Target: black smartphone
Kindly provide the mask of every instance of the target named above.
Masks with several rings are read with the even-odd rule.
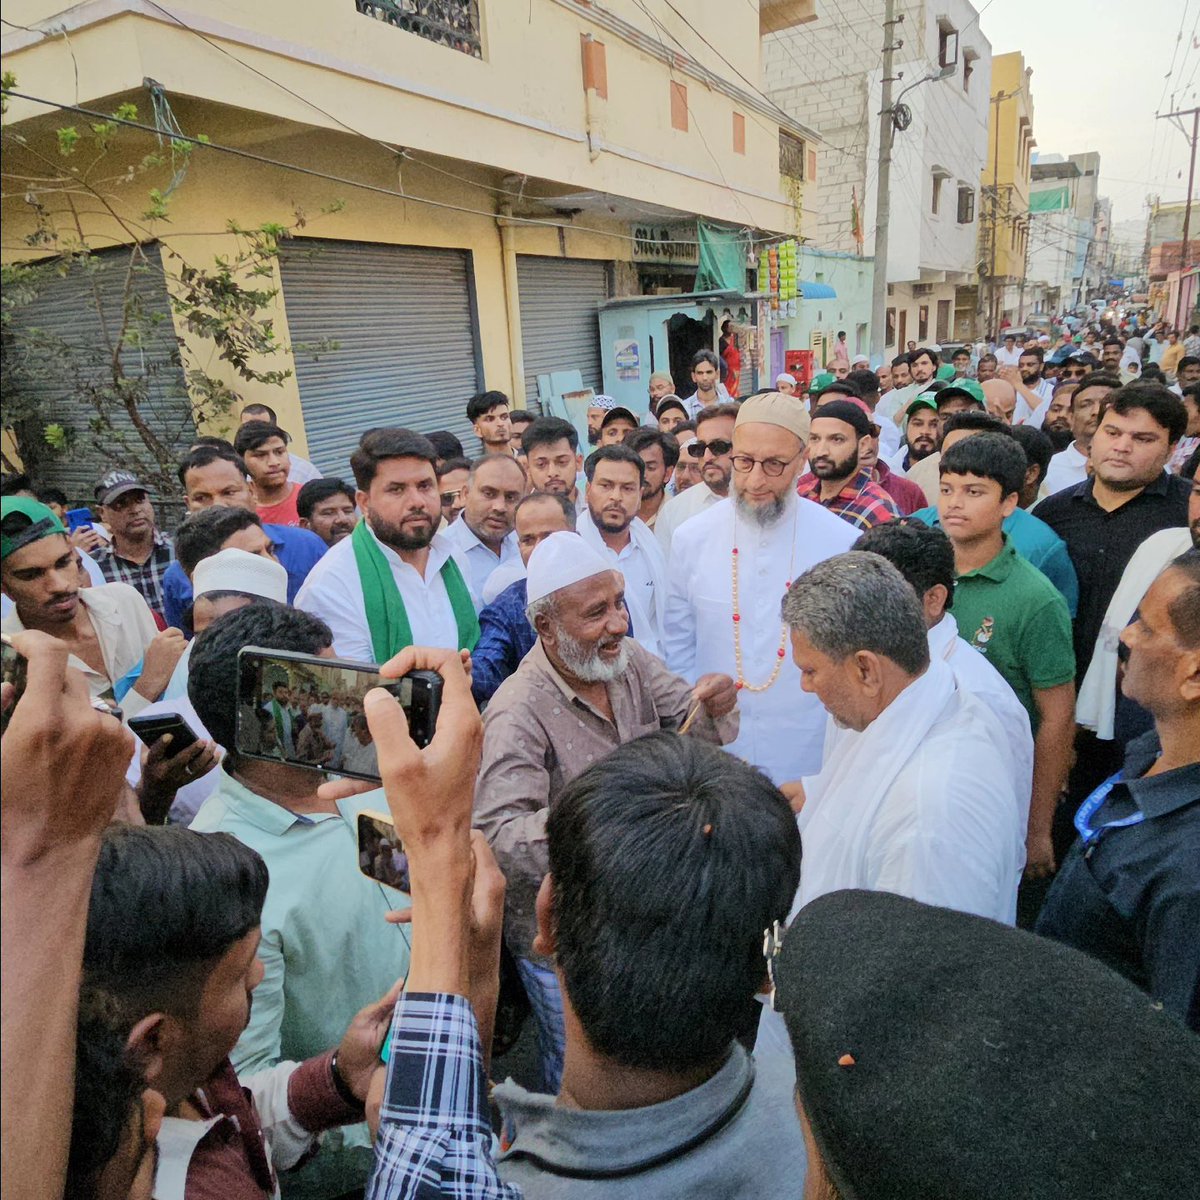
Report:
[[[368,878],[406,893],[410,892],[410,878],[407,857],[390,816],[380,812],[365,810],[358,814],[357,823],[359,869]]]
[[[169,733],[174,737],[169,751],[172,757],[195,744],[200,738],[180,715],[175,713],[166,713],[153,715],[141,715],[130,717],[127,722],[129,729],[147,746],[153,746],[160,738]]]
[[[411,737],[422,748],[433,738],[442,694],[442,678],[434,671],[414,671],[399,679],[382,679],[375,665],[250,646],[239,651],[237,727],[237,753],[254,758],[281,762],[379,783],[377,753],[363,712],[363,698],[373,687],[382,687],[394,695],[405,709]]]
[[[0,663],[0,678],[5,685],[9,685],[13,690],[11,697],[5,699],[0,716],[0,732],[5,730],[17,703],[25,691],[27,683],[27,660],[17,649],[8,635],[0,635],[0,648],[2,652]]]

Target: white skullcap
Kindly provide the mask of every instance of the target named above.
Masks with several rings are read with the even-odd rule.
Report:
[[[603,557],[576,532],[558,531],[545,538],[534,550],[527,565],[527,603],[531,604],[554,592],[586,579],[615,569],[613,565]]]
[[[588,409],[597,409],[608,411],[617,407],[617,402],[612,396],[604,394],[596,394],[588,401]]]
[[[851,361],[852,365],[862,362],[869,364],[869,356],[861,353],[854,356]]]
[[[197,565],[193,574],[193,594],[195,598],[208,593],[228,591],[240,592],[287,604],[288,575],[283,566],[275,561],[231,546],[203,559]]]
[[[789,383],[796,386],[797,381],[794,375],[785,372],[778,375],[775,380],[776,384],[783,383]]]

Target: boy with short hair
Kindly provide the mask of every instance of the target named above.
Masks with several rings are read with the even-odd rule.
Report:
[[[1070,617],[1062,595],[1037,568],[1021,557],[1001,526],[1016,508],[1026,471],[1026,456],[1012,438],[998,433],[979,433],[950,447],[940,461],[939,522],[954,546],[957,577],[953,606],[962,637],[989,660],[1010,684],[1027,710],[1035,736],[1033,786],[1027,841],[1027,875],[1033,879],[1053,872],[1055,865],[1050,833],[1054,811],[1067,775],[1074,735],[1075,665]]]
[[[481,453],[485,455],[495,453],[512,454],[512,429],[510,417],[510,400],[504,393],[496,390],[489,390],[472,396],[467,404],[466,416],[481,443]]]

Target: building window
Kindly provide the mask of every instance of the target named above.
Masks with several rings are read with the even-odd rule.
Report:
[[[670,84],[670,100],[671,122],[672,128],[678,131],[687,132],[689,127],[688,120],[688,113],[687,90],[685,85],[672,80]]]
[[[938,300],[937,305],[937,320],[935,337],[940,344],[950,340],[951,300]]]
[[[968,224],[974,220],[975,212],[975,191],[968,186],[960,185],[958,189],[957,214],[957,224]]]
[[[478,0],[355,0],[357,11],[438,44],[478,58],[482,57],[481,37]]]
[[[780,129],[779,134],[779,166],[780,174],[789,178],[802,181],[806,178],[805,172],[806,146],[802,139]]]
[[[940,200],[940,193],[943,181],[943,177],[935,171],[932,176],[932,207],[931,211],[935,215],[939,214]]]
[[[885,335],[885,346],[896,346],[896,308],[889,306],[886,310]]]
[[[963,70],[962,85],[964,93],[969,94],[970,89],[971,80],[975,70],[975,63],[978,55],[968,50],[963,53]]]
[[[900,351],[904,351],[907,347],[907,343],[908,309],[900,309],[898,316],[898,347]]]
[[[944,67],[957,65],[958,58],[959,40],[957,30],[947,22],[939,19],[939,45],[938,58],[939,66]]]
[[[745,115],[735,112],[732,116],[732,140],[734,153],[742,155],[746,154],[746,140],[745,136],[746,130]]]
[[[919,344],[924,344],[928,338],[929,316],[929,305],[920,305],[918,309],[918,332],[917,339]]]

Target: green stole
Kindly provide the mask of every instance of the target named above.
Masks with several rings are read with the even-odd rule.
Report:
[[[364,604],[376,663],[382,664],[413,643],[411,625],[390,565],[364,519],[359,521],[351,535],[357,567],[363,591]],[[440,572],[456,620],[459,649],[473,650],[480,636],[480,627],[475,607],[459,567],[452,557],[448,557]]]

